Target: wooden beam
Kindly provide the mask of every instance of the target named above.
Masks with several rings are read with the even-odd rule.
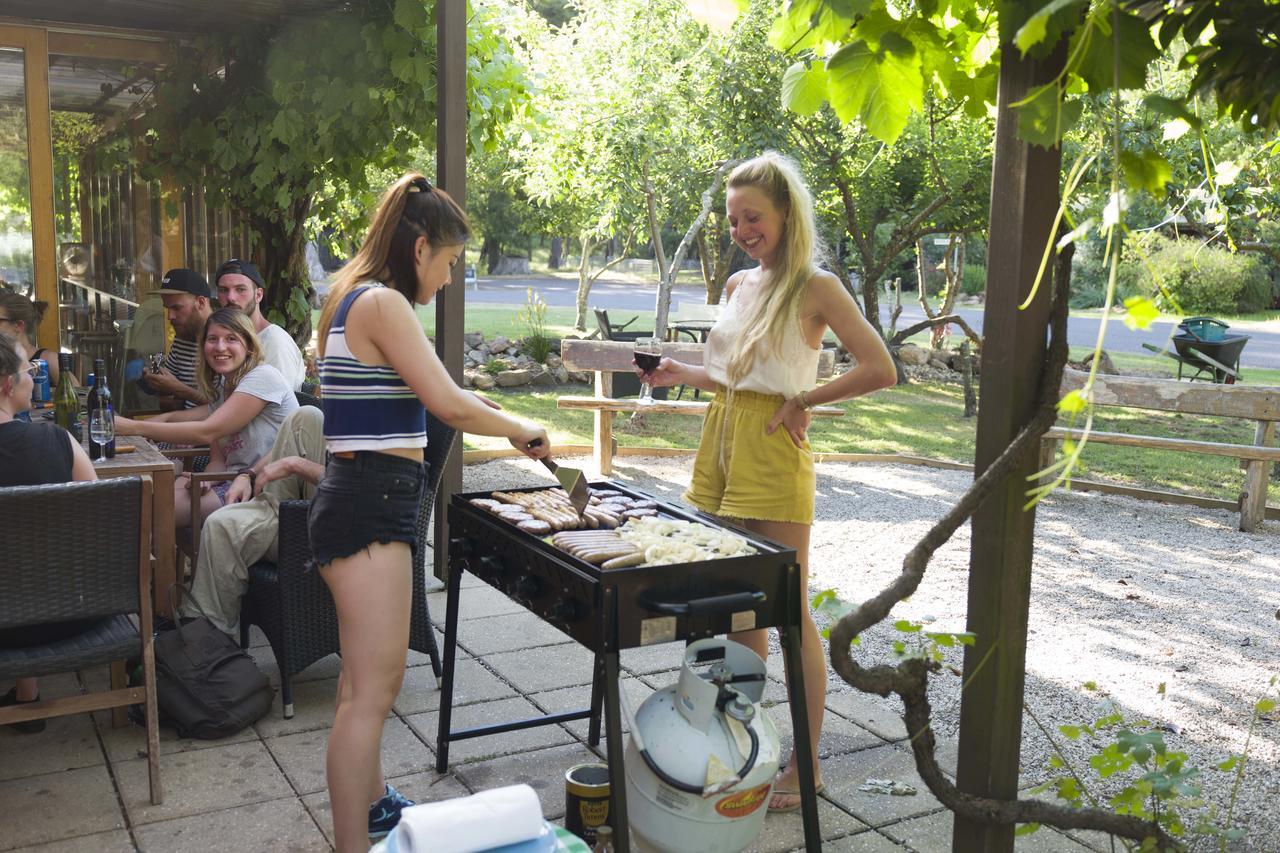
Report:
[[[436,5],[437,27],[436,133],[437,163],[436,183],[465,208],[466,194],[466,142],[467,130],[466,79],[467,45],[466,0],[440,0]],[[452,274],[452,286],[441,291],[436,298],[436,351],[453,381],[461,386],[463,366],[463,341],[465,288],[463,281],[465,264],[456,264]],[[456,449],[446,461],[436,498],[433,520],[435,575],[443,580],[447,577],[448,523],[446,508],[451,496],[462,487],[461,453]]]
[[[1034,414],[1038,401],[1050,310],[1050,265],[1036,298],[1026,310],[1018,310],[1031,291],[1045,246],[1049,243],[1059,200],[1061,150],[1033,147],[1018,136],[1016,103],[1057,76],[1065,61],[1066,35],[1044,61],[1022,56],[1012,44],[1002,45],[990,210],[990,234],[979,413],[974,471],[981,472],[991,465]],[[957,787],[968,795],[1001,799],[1017,798],[1035,510],[1024,510],[1028,479],[1037,470],[1038,454],[1032,453],[1017,464],[973,515],[967,622],[977,641],[965,649],[957,781]],[[952,849],[958,853],[1013,853],[1014,825],[989,825],[955,816]]]
[[[1191,414],[1236,417],[1254,420],[1280,420],[1280,388],[1272,387],[1185,382],[1169,379],[1098,374],[1095,378],[1092,397],[1096,406],[1114,406]],[[1084,388],[1088,373],[1067,369],[1064,374],[1060,389],[1063,394]]]
[[[58,266],[56,236],[47,45],[47,33],[41,29],[16,27],[0,29],[0,42],[15,43],[23,49],[28,166],[35,293],[35,299],[47,305],[37,331],[38,345],[58,350],[60,346],[60,319],[58,287]]]
[[[1280,448],[1256,445],[1228,444],[1184,439],[1092,431],[1088,435],[1089,442],[1093,443],[1140,448],[1180,451],[1208,455],[1280,463]],[[1085,434],[1083,430],[1078,429],[1054,427],[1046,432],[1046,439],[1082,439]],[[1262,423],[1274,426],[1274,422],[1267,421]]]
[[[131,38],[95,33],[49,31],[48,36],[48,49],[51,54],[79,56],[128,62],[138,62],[156,65],[167,65],[173,60],[174,46],[170,40]]]
[[[567,370],[576,372],[585,371],[605,371],[631,373],[634,344],[626,341],[604,341],[564,339],[561,345],[561,357]],[[661,345],[663,355],[689,364],[698,365],[703,364],[703,343],[665,343]],[[824,349],[819,355],[817,379],[830,378],[834,372],[834,351]]]

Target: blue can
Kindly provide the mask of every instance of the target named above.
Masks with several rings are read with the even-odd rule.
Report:
[[[50,379],[47,360],[38,358],[34,363],[37,369],[34,379],[34,384],[32,397],[33,403],[44,404],[51,402],[51,394]]]

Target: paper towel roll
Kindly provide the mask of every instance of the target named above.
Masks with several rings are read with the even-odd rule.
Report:
[[[473,853],[533,839],[541,833],[543,825],[542,810],[536,793],[529,785],[519,784],[480,792],[471,796],[413,806],[404,810],[396,832],[396,848],[399,853]]]

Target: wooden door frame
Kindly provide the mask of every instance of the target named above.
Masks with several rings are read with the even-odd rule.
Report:
[[[0,25],[0,45],[22,49],[24,61],[24,90],[27,130],[28,184],[31,218],[33,264],[35,280],[35,299],[46,303],[47,307],[37,330],[38,345],[57,349],[59,321],[57,282],[56,235],[54,218],[53,173],[48,72],[48,31],[41,28],[7,25]]]

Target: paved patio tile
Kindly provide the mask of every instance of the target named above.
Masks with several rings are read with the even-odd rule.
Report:
[[[942,806],[932,795],[917,774],[911,754],[893,745],[885,745],[867,750],[825,759],[822,763],[822,776],[826,785],[825,796],[871,826],[879,826],[938,810]],[[914,787],[918,792],[913,797],[864,792],[857,789],[869,779],[889,779]]]
[[[453,775],[440,775],[430,771],[387,780],[400,792],[417,803],[424,803],[464,796],[471,794]],[[304,796],[301,800],[331,845],[333,843],[332,812],[327,790]]]
[[[325,759],[330,729],[323,729],[264,739],[265,743],[297,792],[310,794],[326,788]],[[384,773],[390,777],[428,770],[434,763],[434,753],[399,719],[392,716],[384,725],[381,753]]]
[[[585,685],[532,694],[528,697],[550,712],[556,713],[586,708],[590,706],[590,687]],[[626,694],[634,711],[638,711],[641,705],[654,691],[650,686],[640,679],[624,677],[620,683],[620,691]],[[589,720],[583,719],[563,724],[583,741],[588,737]],[[628,731],[625,714],[622,714],[622,731]],[[602,711],[601,729],[603,745],[604,721]]]
[[[886,742],[865,729],[851,723],[838,715],[828,714],[824,717],[823,725],[819,741],[819,757],[824,758],[834,755],[859,751],[882,745]],[[782,755],[789,756],[792,749],[793,733],[790,703],[774,704],[765,710],[778,732],[782,745]]]
[[[801,814],[795,812],[786,814],[771,814],[766,818],[760,835],[754,844],[747,848],[747,853],[780,853],[803,847],[805,842]],[[825,849],[829,840],[857,833],[865,833],[870,827],[820,798],[818,805],[819,826]]]
[[[461,586],[459,620],[482,618],[508,613],[527,612],[523,606],[510,599],[503,593],[485,584],[475,586]],[[444,625],[447,612],[447,592],[442,591],[428,594],[428,606],[434,620]]]
[[[253,729],[264,738],[330,727],[332,723],[337,687],[337,678],[293,684],[294,718],[284,719],[281,693],[277,690],[269,712],[253,724]]]
[[[151,804],[148,793],[146,762],[140,759],[116,763],[114,767],[129,818],[135,826],[293,796],[294,792],[264,744],[258,741],[183,752],[165,758],[161,769],[165,803],[158,806]]]
[[[0,850],[45,843],[123,828],[125,824],[107,766],[105,764],[0,782],[0,815],[4,816],[4,832],[0,834]]]
[[[110,711],[93,712],[92,717],[109,759],[113,763],[142,757],[146,755],[145,729],[131,723],[119,728],[112,727]],[[204,740],[192,738],[180,738],[173,729],[162,725],[160,729],[160,744],[162,756],[193,750],[206,749],[230,744],[257,741],[259,737],[252,726],[219,740]]]
[[[904,850],[903,846],[893,841],[876,831],[868,831],[862,833],[854,834],[831,840],[824,841],[823,846],[824,853],[900,853]]]
[[[889,825],[880,828],[881,832],[918,853],[946,853],[952,849],[952,835],[954,816],[949,810],[944,809],[939,812]],[[1015,837],[1015,850],[1021,853],[1083,853],[1087,849],[1065,835],[1047,827],[1043,827],[1031,835]]]
[[[544,817],[548,819],[558,818],[564,814],[564,774],[576,764],[600,762],[600,758],[583,746],[575,744],[502,757],[488,761],[462,765],[455,769],[456,776],[469,788],[475,791],[515,784],[527,784],[534,788],[542,805]]]
[[[12,853],[133,853],[136,849],[128,832],[122,829],[99,833],[24,847],[16,848]]]
[[[574,642],[570,637],[532,613],[524,610],[520,612],[479,619],[460,621],[458,632],[458,645],[475,656],[485,656],[494,653]]]
[[[472,703],[513,697],[518,692],[474,660],[457,660],[453,688],[453,704],[455,708]],[[402,687],[393,707],[402,716],[437,710],[440,704],[441,692],[436,686],[434,675],[429,667],[414,667],[406,670]]]
[[[826,700],[828,709],[871,731],[880,737],[892,741],[902,740],[908,735],[899,711],[893,710],[899,703],[890,704],[890,701],[849,688],[842,691],[829,691]]]
[[[497,673],[525,694],[575,685],[590,685],[593,677],[594,655],[582,646],[574,643],[565,645],[487,655],[482,659]]]
[[[287,798],[141,826],[137,831],[139,851],[151,851],[198,850],[202,853],[239,853],[252,850],[288,851],[295,853],[306,851],[328,851],[332,848],[302,803],[295,798]]]
[[[620,662],[623,669],[635,675],[642,675],[679,670],[683,663],[685,642],[673,642],[622,650],[620,654]]]
[[[0,780],[14,779],[62,770],[105,764],[105,758],[98,742],[91,715],[84,713],[47,719],[46,731],[36,734],[22,734],[0,726]],[[137,740],[139,747],[144,746],[140,729]],[[42,689],[42,698],[53,698]]]
[[[451,742],[448,751],[450,766],[504,755],[549,747],[573,742],[573,736],[558,725],[553,724],[532,728]],[[520,696],[456,707],[451,718],[451,729],[457,730],[524,719],[541,715],[536,706]],[[434,745],[438,734],[439,712],[433,711],[408,717],[406,721],[421,736]]]

